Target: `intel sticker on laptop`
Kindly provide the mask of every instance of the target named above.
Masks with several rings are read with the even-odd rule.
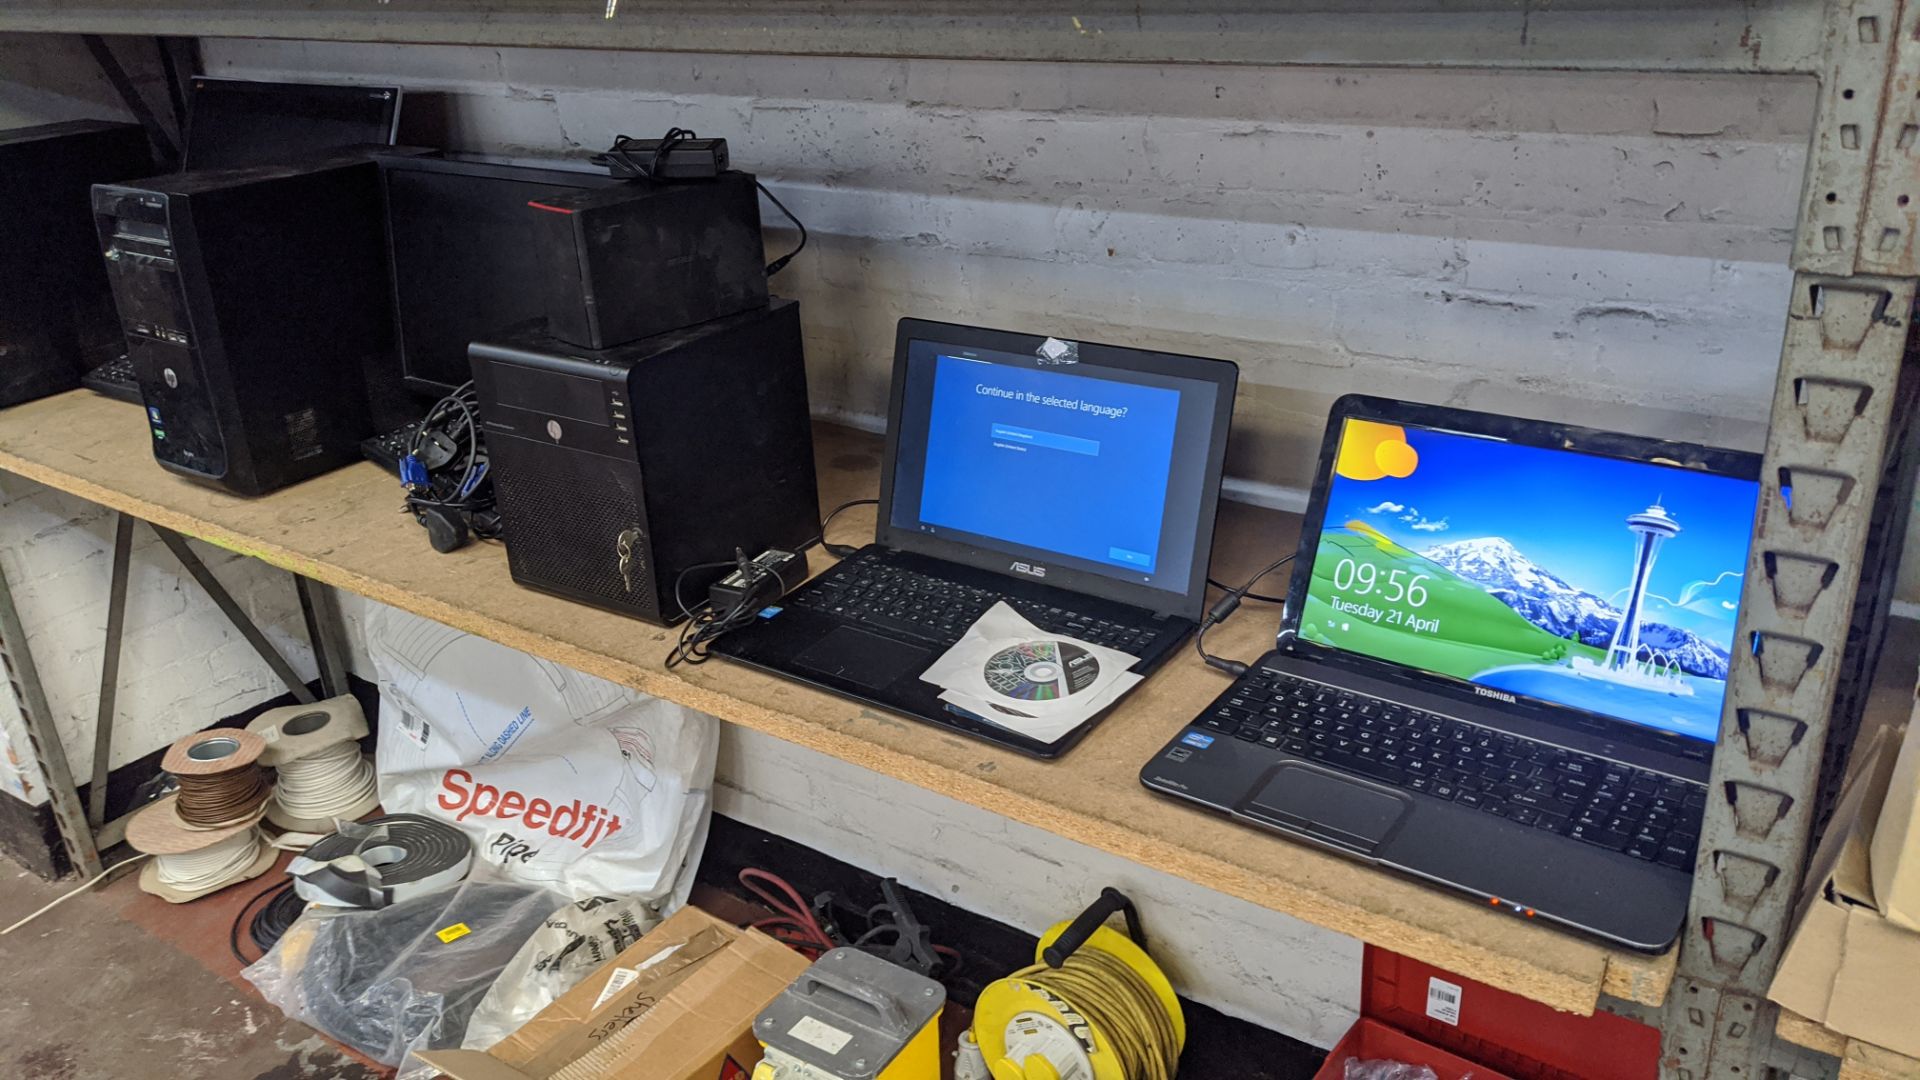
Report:
[[[1211,746],[1215,740],[1214,736],[1198,732],[1189,732],[1181,740],[1183,744],[1199,749],[1205,749]]]

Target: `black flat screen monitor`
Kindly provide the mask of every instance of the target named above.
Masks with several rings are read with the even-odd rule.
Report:
[[[384,159],[382,165],[401,364],[410,389],[445,394],[469,380],[468,345],[475,339],[545,314],[544,294],[531,283],[532,220],[527,204],[579,189],[604,186],[616,182],[605,173],[519,166],[451,156],[438,158]]]
[[[371,144],[392,145],[397,129],[402,91],[395,87],[300,84],[197,77],[192,81],[184,169],[199,170],[279,164],[340,147]]]

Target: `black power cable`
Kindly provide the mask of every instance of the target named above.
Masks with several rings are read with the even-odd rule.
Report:
[[[666,667],[706,662],[712,642],[731,631],[751,623],[761,609],[801,584],[801,580],[787,581],[780,572],[748,559],[743,552],[736,551],[735,559],[696,564],[683,568],[675,578],[672,597],[675,607],[687,620],[666,661]],[[716,610],[709,599],[689,607],[683,584],[691,573],[734,566],[747,584],[739,598],[724,611]],[[844,558],[857,552],[855,547],[826,541],[824,532],[838,514],[852,507],[879,503],[875,497],[850,500],[835,507],[824,516],[821,535],[800,546],[803,550],[818,544],[835,557]],[[803,559],[797,563],[802,581],[806,570]]]
[[[478,398],[473,381],[469,381],[433,404],[409,438],[401,463],[401,480],[406,492],[404,508],[426,527],[437,551],[448,552],[464,545],[469,535],[485,540],[498,538],[502,531],[489,474],[490,464],[477,416]]]
[[[288,930],[305,909],[308,903],[295,892],[293,878],[288,878],[254,895],[237,912],[230,929],[230,950],[243,967],[255,962],[244,955],[240,946],[241,926],[247,925],[249,939],[263,957]],[[253,919],[248,921],[250,911]]]
[[[712,642],[730,631],[751,623],[761,609],[801,583],[805,574],[805,560],[796,560],[794,564],[799,572],[792,582],[787,581],[779,569],[758,563],[736,549],[735,561],[700,564],[683,569],[676,577],[674,592],[675,603],[688,618],[665,662],[667,669],[683,663],[697,665],[707,661]],[[705,601],[689,609],[682,594],[682,585],[689,572],[731,566],[738,570],[744,585],[738,598],[723,611],[715,609],[712,601]]]
[[[1283,604],[1287,602],[1286,597],[1277,597],[1249,591],[1244,594],[1244,599],[1261,602],[1277,604]],[[1232,587],[1210,576],[1205,580],[1208,586],[1225,591],[1232,591]]]
[[[854,554],[858,549],[854,546],[834,543],[826,540],[826,532],[834,518],[847,509],[862,505],[877,505],[879,500],[875,498],[863,498],[848,501],[837,506],[826,515],[822,522],[822,530],[819,541],[824,550],[838,558],[844,558]]]
[[[1253,586],[1269,574],[1292,561],[1295,556],[1289,553],[1254,575],[1237,589],[1228,589],[1225,596],[1210,609],[1195,636],[1195,649],[1207,665],[1237,678],[1247,672],[1249,664],[1211,655],[1205,650],[1204,639],[1209,629],[1231,616],[1243,600],[1250,596]]]
[[[673,150],[700,137],[692,130],[676,126],[672,128],[647,151],[640,145],[647,141],[623,134],[617,136],[609,149],[592,157],[592,162],[605,168],[616,178],[630,182],[669,182],[665,167]],[[755,186],[799,232],[799,241],[792,250],[765,266],[764,272],[769,278],[780,272],[807,247],[809,234],[803,222],[756,178]]]

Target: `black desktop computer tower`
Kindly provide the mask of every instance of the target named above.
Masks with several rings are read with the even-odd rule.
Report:
[[[139,125],[96,121],[72,121],[0,132],[0,406],[9,406],[78,387],[81,375],[91,366],[111,359],[122,345],[112,299],[97,245],[89,202],[91,185],[145,176],[154,171],[146,135]]]
[[[512,577],[520,584],[661,624],[672,624],[684,617],[673,591],[683,569],[773,547],[797,551],[819,534],[819,508],[797,302],[777,299],[765,307],[600,351],[577,349],[549,336],[536,322],[472,344],[470,355]],[[726,569],[688,574],[683,583],[688,607],[704,599],[707,586]]]
[[[544,296],[548,331],[558,339],[580,347],[602,349],[733,314],[766,307],[769,298],[756,181],[749,173],[728,171],[710,179],[668,183],[623,183],[529,200],[526,211],[532,225],[534,281]]]
[[[93,207],[129,355],[143,394],[156,460],[172,472],[244,495],[260,495],[359,459],[359,441],[372,434],[365,373],[391,361],[392,312],[386,265],[377,166],[363,153],[346,153],[297,164],[184,173],[94,189]]]

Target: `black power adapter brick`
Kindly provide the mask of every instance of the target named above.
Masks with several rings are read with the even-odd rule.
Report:
[[[809,568],[805,554],[775,549],[768,549],[709,586],[708,598],[714,612],[722,615],[733,610],[750,596],[753,604],[768,604],[777,600],[806,579]]]
[[[728,140],[721,138],[700,138],[636,139],[621,135],[607,152],[595,156],[594,160],[622,179],[681,180],[714,178],[729,168]]]

